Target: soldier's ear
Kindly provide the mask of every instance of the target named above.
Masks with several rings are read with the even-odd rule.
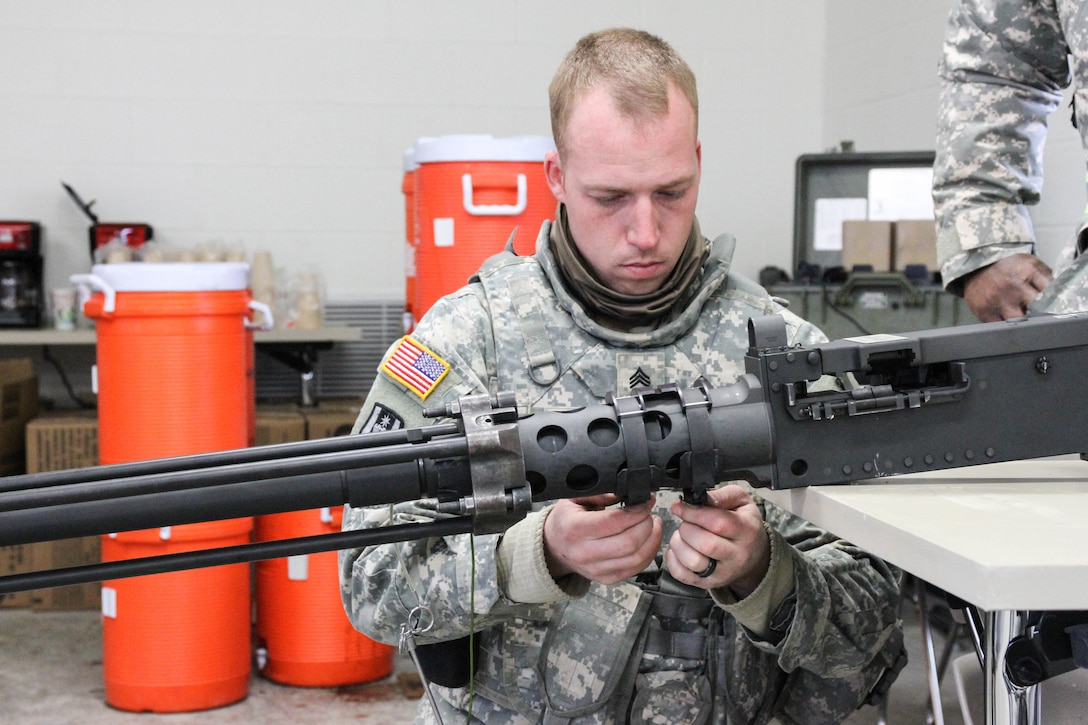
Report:
[[[553,150],[546,151],[544,162],[544,170],[546,182],[551,192],[558,202],[563,203],[565,200],[565,192],[563,174],[561,161],[557,152]]]

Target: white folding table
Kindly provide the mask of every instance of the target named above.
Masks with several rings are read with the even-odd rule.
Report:
[[[850,541],[923,580],[983,610],[987,724],[1006,723],[1021,725],[1039,721],[1039,686],[1020,688],[1007,682],[1004,673],[1005,648],[1021,631],[1025,611],[1088,610],[1088,462],[1064,458],[1000,463],[865,481],[861,483],[758,492],[766,499]]]

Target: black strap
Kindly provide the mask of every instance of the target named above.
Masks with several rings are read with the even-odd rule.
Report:
[[[616,397],[611,392],[607,395],[606,402],[615,408],[623,435],[625,451],[627,455],[627,467],[617,475],[617,495],[627,503],[636,504],[649,500],[650,494],[660,488],[661,472],[659,468],[650,464],[649,457],[649,447],[643,415],[644,408],[643,395],[646,389],[636,389],[631,396]]]
[[[711,405],[708,380],[700,376],[693,388],[684,389],[677,386],[675,391],[681,402],[687,424],[690,443],[690,452],[684,454],[680,459],[679,470],[684,500],[693,505],[705,505],[707,498],[707,492],[716,485],[717,455],[713,428],[710,418]]]
[[[651,624],[643,654],[694,660],[701,660],[705,658],[706,652],[707,632],[703,629],[687,632],[675,632],[666,630]]]
[[[677,595],[665,593],[660,591],[654,592],[651,608],[652,614],[666,619],[703,621],[710,613],[715,605],[704,589],[696,589],[697,595],[693,596],[686,593]],[[672,577],[662,573],[662,581],[676,582]]]

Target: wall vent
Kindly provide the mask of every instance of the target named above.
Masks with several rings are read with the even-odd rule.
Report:
[[[361,328],[362,339],[358,342],[337,342],[330,349],[318,351],[312,386],[316,399],[365,396],[375,379],[377,367],[388,347],[403,335],[404,299],[328,300],[325,307],[325,323],[331,326],[347,326]],[[262,402],[299,402],[301,391],[300,373],[288,364],[260,351],[258,345],[256,359],[257,399]]]

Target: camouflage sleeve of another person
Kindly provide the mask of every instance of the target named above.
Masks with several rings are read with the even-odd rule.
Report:
[[[1071,82],[1066,45],[1053,2],[1026,3],[1021,0],[960,0],[950,14],[940,67],[940,90],[933,189],[937,227],[937,249],[944,282],[951,291],[961,293],[959,277],[1003,256],[1023,249],[1022,244],[1034,244],[1034,234],[1026,206],[1039,202],[1042,183],[1042,155],[1048,116],[1060,103],[1062,89]],[[1010,245],[999,252],[990,245]]]
[[[471,628],[480,629],[505,614],[508,603],[499,591],[495,551],[500,535],[461,535],[427,538],[339,552],[341,593],[346,611],[355,627],[374,640],[395,644],[409,612],[419,604],[429,608],[433,625],[418,641],[422,642],[448,640],[468,634]],[[437,406],[469,393],[485,390],[489,360],[490,321],[473,289],[469,288],[437,303],[410,336],[450,366],[449,372],[425,400],[380,371],[356,423],[357,431],[383,418],[383,427],[422,427],[436,422],[422,417],[422,408]],[[343,530],[351,530],[407,523],[425,523],[445,516],[422,502],[414,501],[393,505],[345,509]]]

